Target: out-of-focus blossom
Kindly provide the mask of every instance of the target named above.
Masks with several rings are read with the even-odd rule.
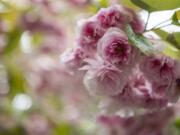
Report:
[[[55,54],[58,53],[62,52],[65,48],[65,31],[59,23],[57,20],[57,22],[48,20],[43,17],[40,17],[32,15],[30,13],[22,16],[20,24],[26,30],[33,34],[37,33],[42,35],[42,39],[40,47],[40,51],[43,52],[48,53],[50,52]]]
[[[89,0],[68,0],[68,3],[69,1],[72,5],[77,6],[81,6],[81,7],[86,5],[91,1]]]
[[[24,127],[28,135],[49,135],[53,134],[51,133],[49,121],[44,117],[42,115],[38,114],[34,113],[36,114],[33,114],[29,115],[27,119],[24,122]]]
[[[0,35],[0,53],[2,53],[4,49],[4,48],[6,45],[6,39],[5,35],[1,34]]]
[[[9,90],[9,86],[7,73],[3,65],[1,63],[0,65],[0,87],[1,85],[0,90],[0,96],[2,96],[8,94]]]
[[[50,58],[46,56],[39,56],[35,58],[37,59],[33,61],[29,61],[28,65],[29,65],[28,69],[28,74],[27,78],[30,85],[33,89],[37,91],[37,93],[41,94],[45,92],[57,92],[61,91],[62,87],[61,78],[65,77],[65,74],[59,65],[55,63],[55,61]]]
[[[55,35],[62,36],[63,34],[63,32],[62,27],[59,26],[57,22],[56,23],[47,19],[41,17],[33,16],[35,15],[28,13],[30,14],[26,14],[22,16],[21,20],[20,24],[21,22],[22,27],[26,30],[30,31],[31,32],[40,32],[47,33]]]
[[[102,134],[107,135],[167,135],[171,134],[170,130],[168,130],[168,127],[172,120],[174,115],[173,109],[172,108],[168,108],[163,110],[152,112],[146,113],[142,115],[124,117],[116,115],[114,116],[100,116],[97,121],[102,125]]]
[[[45,53],[59,54],[63,52],[65,50],[66,46],[66,43],[65,38],[63,35],[62,37],[54,35],[45,35],[43,38],[43,40],[40,47],[40,52]]]
[[[72,71],[76,71],[80,68],[85,65],[86,62],[83,60],[85,59],[89,57],[90,57],[83,49],[79,48],[74,48],[76,49],[68,49],[62,53],[61,57],[61,61],[65,66],[67,68]]]
[[[40,7],[40,11],[41,10],[46,13],[54,15],[57,15],[59,12],[60,5],[58,8],[58,4],[62,4],[61,1],[57,0],[52,0],[54,1],[48,0],[30,0],[32,4],[32,6],[36,7],[36,8]]]

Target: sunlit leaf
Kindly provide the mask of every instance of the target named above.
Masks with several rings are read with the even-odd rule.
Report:
[[[119,0],[120,2],[121,3],[126,6],[133,9],[134,10],[139,10],[140,8],[136,5],[131,2],[131,0]]]
[[[128,38],[131,44],[140,49],[143,53],[148,54],[150,54],[154,52],[155,51],[152,45],[143,35],[139,34],[135,34],[132,29],[130,25],[127,25],[126,28],[126,32],[128,36]]]
[[[169,33],[163,30],[159,29],[154,29],[156,30],[153,30],[160,38],[168,42],[173,46],[180,50],[180,38],[179,40],[180,36],[180,32]]]
[[[172,23],[178,26],[180,26],[180,10],[179,10],[175,12],[172,17]]]
[[[164,54],[178,60],[180,59],[180,51],[169,43],[170,42],[164,42],[166,41],[162,42],[164,41],[161,42],[165,45],[165,48],[163,52]]]
[[[107,0],[92,0],[91,3],[88,8],[90,9],[88,10],[94,13],[98,12],[100,9],[100,8],[104,8],[109,6],[109,1]]]
[[[99,3],[100,7],[108,7],[109,3],[109,0],[95,0]]]
[[[174,39],[175,37],[176,41],[180,47],[180,32],[175,32],[174,35]]]
[[[180,4],[180,0],[131,0],[134,4],[142,8],[143,9],[144,9],[150,12],[155,11],[167,10],[171,10],[174,9],[179,8]]]

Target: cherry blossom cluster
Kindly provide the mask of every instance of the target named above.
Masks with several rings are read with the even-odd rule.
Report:
[[[178,85],[180,74],[178,73],[179,67],[179,62],[160,53],[152,53],[152,55],[145,55],[139,49],[129,42],[125,29],[125,28],[128,23],[136,34],[142,34],[144,30],[144,25],[136,13],[130,9],[119,5],[113,5],[109,7],[101,9],[97,14],[87,19],[82,20],[78,22],[78,36],[76,44],[74,48],[65,52],[61,58],[62,62],[66,65],[67,69],[75,73],[83,73],[82,79],[87,90],[91,95],[105,97],[105,102],[103,99],[102,107],[107,109],[113,109],[117,110],[123,107],[129,107],[133,108],[136,107],[150,109],[157,109],[165,107],[172,103],[176,102],[180,94],[178,89]],[[80,74],[76,74],[77,77]]]
[[[174,116],[173,112],[174,112],[173,108],[169,108],[169,106],[177,102],[180,95],[179,85],[180,73],[180,62],[164,55],[163,50],[159,49],[156,51],[149,54],[145,54],[130,41],[126,29],[126,25],[130,26],[135,34],[142,35],[145,28],[144,24],[136,13],[130,9],[119,5],[113,5],[109,7],[101,9],[97,14],[87,19],[80,20],[78,23],[78,36],[74,47],[64,52],[61,56],[61,61],[67,71],[73,76],[79,78],[83,82],[86,89],[91,96],[96,97],[101,100],[99,105],[102,110],[103,115],[100,115],[97,120],[103,127],[106,131],[100,134],[115,135],[166,135],[170,132],[166,130]],[[113,115],[118,114],[122,111],[128,111],[132,112],[132,116],[127,116]],[[148,41],[154,46],[156,46],[155,41]],[[160,48],[158,47],[152,47],[155,48]]]

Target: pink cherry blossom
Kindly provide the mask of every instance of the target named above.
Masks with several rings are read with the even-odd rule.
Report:
[[[176,68],[177,62],[174,60],[168,57],[164,56],[146,56],[148,57],[143,57],[141,62],[140,63],[140,67],[145,76],[147,76],[147,78],[152,84],[152,89],[157,92],[154,93],[156,93],[155,96],[168,96],[168,99],[173,101],[171,102],[173,102],[177,101],[178,97],[179,97],[180,93],[177,89],[176,82]]]
[[[28,135],[39,135],[43,134],[44,135],[48,135],[52,134],[51,127],[51,126],[47,118],[46,119],[43,115],[36,113],[34,113],[30,115],[25,119],[24,123],[24,127]]]
[[[132,9],[124,7],[126,11],[130,14],[131,14],[131,18],[130,22],[129,22],[132,27],[132,29],[135,31],[133,32],[139,33],[143,33],[143,32],[145,28],[145,26],[142,20],[141,19]]]
[[[169,108],[162,110],[158,111],[150,112],[144,114],[132,116],[124,117],[116,115],[111,116],[107,116],[103,115],[99,116],[97,120],[102,126],[100,127],[102,128],[101,130],[104,135],[169,135],[170,131],[170,129],[168,129],[168,127],[173,118],[174,115],[173,108]]]
[[[123,89],[122,92],[117,95],[108,97],[101,101],[101,108],[107,111],[107,112],[111,111],[115,112],[120,109],[125,108],[132,109],[136,108],[155,109],[163,108],[163,107],[167,106],[168,101],[166,97],[164,96],[159,97],[155,96],[156,92],[152,90],[152,85],[142,73],[141,71],[135,70],[132,75],[131,74],[127,83]]]
[[[97,14],[97,20],[100,22],[101,26],[106,28],[113,27],[117,27],[122,28],[124,26],[128,19],[129,21],[130,17],[130,13],[129,15],[128,12],[126,12],[122,6],[118,5],[113,5],[107,8],[102,8]]]
[[[126,69],[127,67],[133,64],[136,58],[136,62],[138,61],[137,57],[139,52],[133,46],[128,43],[128,38],[125,33],[121,30],[116,28],[110,28],[100,40],[98,43],[98,50],[97,50],[99,55],[105,60],[118,67],[126,66]]]
[[[107,28],[114,27],[122,28],[123,29],[125,25],[129,23],[132,27],[135,32],[138,33],[142,33],[144,30],[144,25],[142,21],[138,15],[132,10],[128,8],[115,4],[107,8],[102,8],[97,14],[97,19],[103,27]]]
[[[83,20],[79,22],[80,31],[80,35],[78,39],[78,43],[80,47],[81,46],[84,49],[88,51],[95,51],[96,49],[97,43],[99,39],[103,36],[104,32],[104,30],[98,22],[92,18],[88,19],[90,20]]]
[[[121,71],[112,65],[108,63],[103,62],[96,65],[90,65],[89,69],[85,75],[84,78],[84,83],[87,89],[91,95],[115,95],[121,92],[123,88],[127,81],[126,73]]]

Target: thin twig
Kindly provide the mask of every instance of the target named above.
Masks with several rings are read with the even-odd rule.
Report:
[[[148,14],[145,26],[145,31],[147,28],[148,23],[149,21],[150,15],[149,11]]]
[[[156,28],[162,24],[167,22],[171,20],[169,19],[166,20],[154,26],[153,28]]]
[[[147,32],[155,30],[166,27],[171,25],[173,24],[166,24],[166,25],[158,27],[154,28],[156,27],[154,27],[150,29],[145,31],[146,32]]]

